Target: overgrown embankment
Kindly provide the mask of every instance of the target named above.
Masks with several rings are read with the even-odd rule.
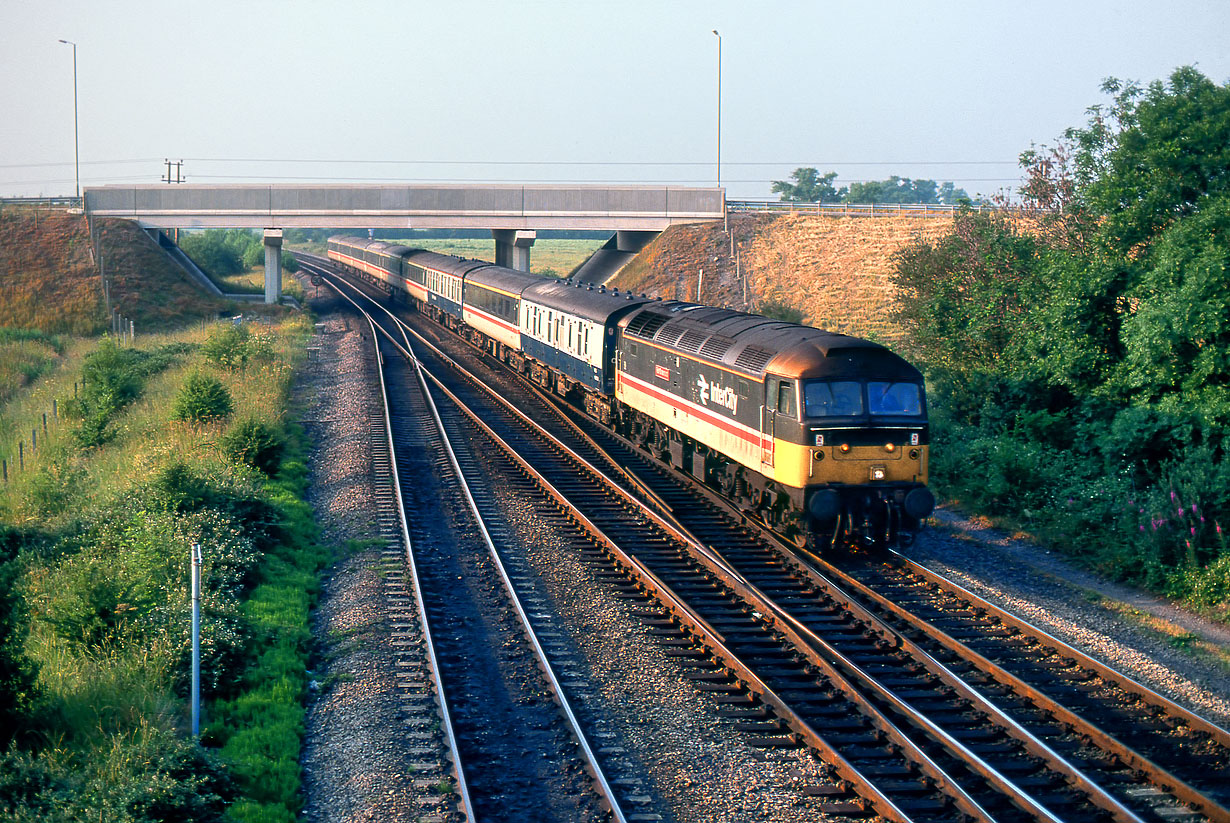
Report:
[[[789,214],[775,216],[734,214],[729,221],[729,234],[721,222],[670,227],[613,281],[612,286],[657,296],[754,311],[778,305],[801,311],[803,323],[835,331],[889,342],[901,340],[903,330],[895,318],[894,254],[918,240],[933,241],[951,230],[952,219],[940,217],[836,217]]]
[[[317,544],[310,509],[302,500],[306,479],[303,438],[286,420],[287,395],[311,325],[301,316],[273,322],[138,337],[138,346],[76,342],[65,351],[63,363],[2,409],[39,430],[37,450],[27,444],[23,469],[11,463],[9,481],[0,486],[0,818],[145,821],[188,820],[293,821],[300,805],[298,755],[302,733],[310,609],[326,552]],[[187,734],[190,648],[189,548],[199,542],[203,555],[202,680],[205,705],[201,746]],[[45,430],[37,422],[55,399],[59,414]]]
[[[63,211],[8,207],[0,212],[0,326],[36,330],[56,334],[92,335],[108,329],[101,275],[107,278],[111,308],[135,322],[139,333],[165,330],[218,315],[228,305],[201,292],[134,222],[111,219],[86,220],[83,216]]]

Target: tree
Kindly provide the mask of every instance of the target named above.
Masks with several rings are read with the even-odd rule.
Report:
[[[871,181],[851,184],[844,201],[850,203],[945,204],[956,205],[970,199],[967,193],[950,182],[939,185],[933,180],[914,180],[893,175],[882,181]]]
[[[781,195],[781,201],[815,203],[840,202],[848,191],[844,188],[836,189],[832,183],[838,176],[836,172],[829,172],[821,176],[815,168],[797,168],[790,174],[795,183],[784,181],[774,181],[770,190]]]
[[[1023,364],[1005,362],[1005,356],[1017,347],[1024,320],[1041,296],[1044,287],[1036,271],[1037,245],[1032,237],[1017,230],[1001,216],[963,211],[956,216],[952,232],[933,245],[922,240],[898,253],[894,282],[899,291],[899,317],[910,331],[911,346],[929,362],[958,372],[975,373],[1020,372]]]
[[[1230,194],[1204,198],[1199,213],[1175,222],[1153,242],[1152,264],[1129,294],[1129,304],[1135,307],[1123,320],[1124,361],[1122,379],[1138,402],[1157,402],[1173,414],[1188,411],[1201,414],[1207,421],[1230,426]]]
[[[1230,192],[1230,85],[1218,86],[1192,67],[1181,67],[1172,73],[1167,84],[1157,80],[1143,90],[1137,83],[1108,78],[1102,85],[1103,92],[1113,95],[1112,107],[1092,106],[1086,128],[1068,130],[1065,135],[1076,147],[1076,179],[1081,188],[1082,206],[1104,218],[1102,236],[1114,251],[1140,258],[1149,251],[1152,241],[1177,220],[1198,213],[1210,199]]]

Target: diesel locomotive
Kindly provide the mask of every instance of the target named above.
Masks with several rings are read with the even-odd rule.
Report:
[[[335,236],[328,240],[328,258],[393,294],[406,296],[419,310],[543,387],[574,402],[602,424],[718,492],[743,511],[801,545],[882,547],[908,543],[935,505],[927,486],[928,428],[923,378],[917,369],[879,343],[756,315],[540,276],[486,263],[356,237]]]

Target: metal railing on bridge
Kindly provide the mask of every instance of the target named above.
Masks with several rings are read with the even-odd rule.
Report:
[[[951,218],[964,208],[974,212],[1008,212],[1026,211],[1018,208],[985,205],[903,204],[888,203],[866,204],[832,203],[808,203],[785,201],[727,200],[726,207],[728,212],[742,212],[785,213],[839,217],[895,217],[908,216],[930,218]]]
[[[75,196],[60,196],[56,197],[0,197],[0,207],[16,206],[58,208],[82,208],[82,199]]]

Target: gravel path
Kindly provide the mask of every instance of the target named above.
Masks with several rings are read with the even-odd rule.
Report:
[[[322,530],[321,540],[337,549],[339,560],[327,571],[312,624],[317,645],[302,761],[305,797],[304,820],[336,823],[355,821],[415,821],[432,798],[432,790],[415,781],[412,755],[399,712],[389,625],[385,610],[380,552],[373,547],[377,532],[370,460],[368,415],[377,403],[367,379],[373,374],[368,342],[359,333],[359,322],[330,312],[329,302],[314,306],[321,318],[316,338],[308,345],[317,350],[296,386],[296,401],[313,448],[310,461],[312,484],[309,496]]]

